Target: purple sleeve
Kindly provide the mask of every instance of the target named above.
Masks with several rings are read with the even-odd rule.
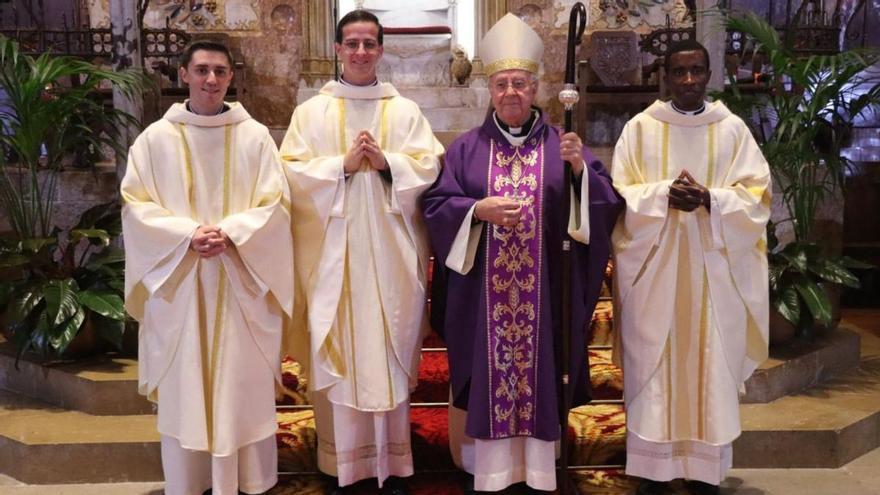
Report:
[[[444,166],[437,180],[425,193],[422,198],[425,221],[436,259],[439,264],[444,264],[460,227],[467,213],[479,198],[470,197],[464,191],[462,185],[463,177],[462,173],[464,166],[462,156],[463,142],[459,140],[451,145],[446,153]]]

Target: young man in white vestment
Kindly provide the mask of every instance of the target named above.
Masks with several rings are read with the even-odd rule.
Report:
[[[343,65],[341,80],[327,83],[318,94],[296,108],[280,151],[292,193],[292,229],[295,242],[297,303],[293,316],[294,355],[309,372],[310,400],[314,407],[318,440],[317,457],[319,470],[332,477],[329,492],[344,493],[345,487],[363,479],[376,478],[384,493],[406,493],[403,478],[413,474],[410,440],[409,393],[416,384],[421,342],[428,328],[425,308],[428,249],[417,198],[437,179],[442,148],[416,104],[400,95],[391,84],[377,82],[376,67],[383,54],[383,34],[377,18],[367,11],[356,10],[343,17],[337,25],[335,49]]]
[[[126,257],[126,309],[139,323],[139,391],[158,403],[158,426],[167,495],[264,493],[277,482],[275,382],[280,382],[280,359],[283,316],[291,314],[293,305],[292,256],[277,253],[292,253],[287,186],[274,143],[266,127],[254,121],[240,104],[223,102],[233,76],[231,54],[226,46],[212,41],[196,41],[181,56],[180,78],[189,85],[189,99],[172,107],[137,138],[131,148],[121,191],[125,203],[122,212]]]
[[[638,490],[642,494],[666,493],[668,481],[681,477],[693,494],[719,494],[719,485],[732,464],[731,443],[741,434],[737,391],[767,355],[768,296],[765,227],[770,215],[770,174],[767,164],[745,123],[719,102],[705,102],[706,86],[710,76],[708,52],[698,42],[690,41],[672,47],[666,59],[666,79],[672,101],[658,101],[627,123],[614,151],[612,174],[615,186],[627,202],[614,232],[615,276],[616,361],[623,365],[627,426],[627,474],[645,478]]]

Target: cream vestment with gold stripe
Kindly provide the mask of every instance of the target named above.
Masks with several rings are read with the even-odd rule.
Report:
[[[125,203],[122,214],[126,257],[126,310],[139,321],[139,389],[158,403],[158,429],[162,435],[176,438],[182,448],[224,456],[236,454],[241,447],[272,436],[276,431],[274,383],[280,380],[280,352],[284,313],[290,314],[293,306],[292,252],[286,184],[273,141],[266,128],[252,119],[240,104],[232,103],[229,110],[216,116],[201,116],[188,112],[182,104],[174,104],[164,117],[147,128],[132,145],[121,191]],[[198,225],[218,225],[235,245],[216,257],[202,258],[188,247]]]
[[[614,152],[612,175],[616,187],[627,203],[613,235],[616,338],[615,359],[624,369],[628,435],[627,473],[659,480],[687,478],[718,484],[730,466],[730,443],[739,436],[738,389],[767,355],[768,296],[765,228],[770,212],[770,175],[768,167],[746,125],[720,102],[711,103],[698,115],[684,115],[659,101],[627,123]],[[668,208],[668,188],[684,168],[711,192],[711,213],[702,206],[691,213]]]
[[[359,87],[330,82],[318,94],[296,108],[280,151],[292,193],[292,230],[296,245],[297,304],[294,310],[291,353],[309,369],[309,390],[322,396],[314,400],[318,425],[320,468],[338,476],[342,486],[366,477],[404,476],[411,473],[408,416],[400,411],[416,383],[420,346],[428,327],[425,308],[428,247],[421,220],[419,196],[439,175],[439,156],[444,151],[415,103],[400,96],[390,83]],[[391,178],[390,182],[366,164],[346,178],[342,168],[344,156],[361,130],[369,130],[386,157]],[[388,467],[384,456],[389,454],[401,461]],[[358,430],[376,428],[375,438]],[[351,411],[370,413],[359,416]]]

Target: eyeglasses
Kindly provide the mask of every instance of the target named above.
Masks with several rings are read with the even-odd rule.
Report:
[[[505,80],[496,80],[492,85],[493,92],[502,93],[506,92],[509,87],[513,88],[515,92],[523,92],[531,86],[531,81],[524,79],[515,79],[511,81]]]
[[[380,45],[379,45],[378,41],[370,39],[364,40],[357,40],[351,39],[349,40],[345,40],[342,44],[346,52],[351,53],[356,53],[361,46],[363,46],[364,51],[370,53],[377,51]]]

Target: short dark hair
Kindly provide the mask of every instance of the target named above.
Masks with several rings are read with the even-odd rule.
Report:
[[[208,39],[201,39],[189,43],[184,49],[180,57],[180,66],[186,68],[190,62],[195,52],[201,50],[223,53],[226,56],[231,69],[234,64],[232,55],[227,45],[220,41]]]
[[[378,35],[377,40],[379,45],[383,45],[383,27],[380,23],[378,17],[369,11],[361,9],[357,9],[348,13],[340,19],[337,25],[335,33],[335,42],[341,44],[343,40],[343,26],[357,22],[370,22],[375,24],[378,28]]]
[[[670,63],[672,55],[682,52],[691,51],[699,51],[703,54],[707,69],[710,67],[710,59],[708,51],[702,44],[695,40],[691,39],[686,39],[671,45],[665,56],[664,65],[665,72],[668,74],[670,69]]]

